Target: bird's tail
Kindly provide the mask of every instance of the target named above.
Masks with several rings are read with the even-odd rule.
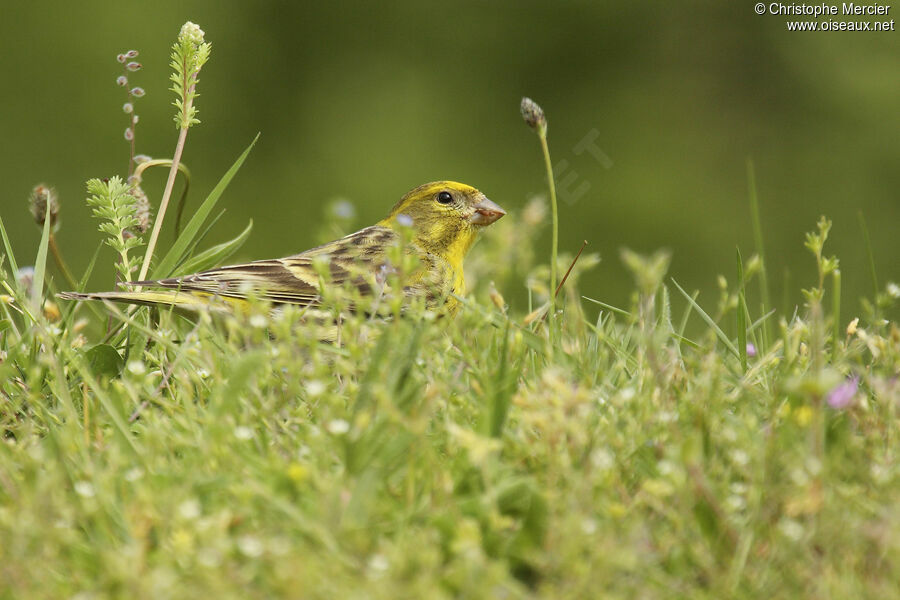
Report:
[[[85,301],[90,300],[108,301],[127,304],[168,307],[189,310],[227,310],[231,300],[206,294],[202,294],[173,290],[149,290],[145,291],[119,291],[92,293],[62,292],[57,294],[58,298],[65,300]]]

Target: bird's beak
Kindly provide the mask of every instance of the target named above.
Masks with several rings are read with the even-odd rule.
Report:
[[[476,225],[486,226],[496,221],[505,215],[507,212],[498,205],[485,197],[482,198],[474,207],[474,212],[470,218],[471,222]]]

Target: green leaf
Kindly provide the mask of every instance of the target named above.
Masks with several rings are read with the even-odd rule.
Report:
[[[235,238],[212,247],[196,255],[177,268],[174,274],[179,276],[204,270],[212,267],[226,260],[231,256],[245,243],[248,238],[253,226],[252,219],[243,231]]]
[[[11,277],[15,283],[18,268],[5,227],[1,217],[0,219],[0,234],[2,238],[6,254],[9,260],[10,268],[12,270]]]
[[[34,273],[32,289],[32,302],[36,318],[39,311],[43,294],[43,287],[46,268],[46,264],[51,226],[51,220],[48,216],[44,221],[42,236],[35,261]]]
[[[182,259],[207,217],[214,207],[234,176],[240,168],[261,134],[257,134],[255,138],[223,176],[198,209],[172,247],[159,264],[153,271],[152,280],[171,276],[175,267]]]
[[[107,344],[99,344],[87,350],[84,354],[93,373],[111,378],[118,376],[122,369],[124,361],[115,348]]]

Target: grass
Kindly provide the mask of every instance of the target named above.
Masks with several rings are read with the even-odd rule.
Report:
[[[0,373],[0,583],[1,597],[496,597],[896,597],[900,548],[897,414],[900,332],[894,323],[868,322],[834,340],[828,311],[810,308],[791,320],[776,315],[769,350],[745,357],[736,350],[735,311],[740,308],[752,261],[711,311],[684,290],[686,318],[703,334],[686,341],[681,315],[675,315],[661,257],[627,257],[638,283],[632,308],[608,310],[580,300],[576,286],[591,261],[577,265],[560,299],[564,309],[557,347],[552,348],[539,320],[528,325],[487,298],[487,278],[508,276],[497,264],[533,270],[512,241],[532,236],[535,224],[511,214],[475,249],[471,277],[478,284],[457,319],[434,319],[426,314],[385,322],[350,320],[343,324],[341,347],[315,341],[296,310],[271,318],[262,305],[247,315],[187,320],[170,313],[117,313],[128,333],[105,346],[68,306],[57,321],[46,307],[34,314],[27,295],[5,271]],[[851,373],[860,377],[859,390],[847,408],[830,408],[827,394]],[[743,336],[762,329],[758,320]]]
[[[750,164],[750,198],[756,253],[745,261],[738,248],[733,283],[720,276],[720,297],[703,300],[667,276],[670,254],[621,253],[636,282],[631,306],[615,307],[577,292],[599,257],[558,257],[554,234],[552,268],[535,260],[532,242],[547,219],[544,205],[535,201],[492,226],[467,262],[470,294],[455,318],[441,318],[414,304],[386,321],[351,315],[340,322],[337,344],[321,342],[317,324],[304,321],[302,310],[271,311],[255,302],[245,314],[182,316],[171,312],[109,307],[88,316],[84,305],[54,303],[54,271],[46,267],[52,231],[45,221],[30,283],[24,280],[1,220],[4,249],[0,269],[0,598],[256,598],[796,598],[900,596],[900,480],[897,406],[900,399],[900,328],[885,319],[900,297],[896,284],[878,287],[872,250],[868,251],[875,296],[862,304],[860,320],[842,323],[838,260],[824,253],[830,223],[823,219],[804,242],[813,256],[805,305],[789,315],[772,310],[767,271],[759,212]],[[215,221],[214,206],[247,155],[248,147],[215,187],[151,273],[156,276],[207,267],[234,252],[251,232],[203,252],[196,247]],[[99,193],[95,213],[130,223],[135,207]],[[103,230],[123,254],[119,264],[95,267],[130,274],[124,231],[105,223]],[[510,310],[500,294],[525,282],[530,296],[527,315]],[[558,299],[553,298],[557,267],[572,265]],[[522,115],[547,126],[534,106]],[[746,297],[759,291],[759,311]]]

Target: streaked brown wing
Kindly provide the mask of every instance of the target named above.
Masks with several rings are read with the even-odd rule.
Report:
[[[278,303],[305,305],[314,305],[320,303],[319,286],[320,277],[313,261],[326,260],[331,282],[337,286],[349,285],[362,295],[372,294],[371,282],[378,269],[383,265],[386,248],[399,237],[390,227],[372,226],[340,239],[295,255],[279,259],[263,260],[218,268],[182,277],[143,283],[139,285],[152,285],[189,291],[203,292],[224,297],[244,299],[252,295]]]

